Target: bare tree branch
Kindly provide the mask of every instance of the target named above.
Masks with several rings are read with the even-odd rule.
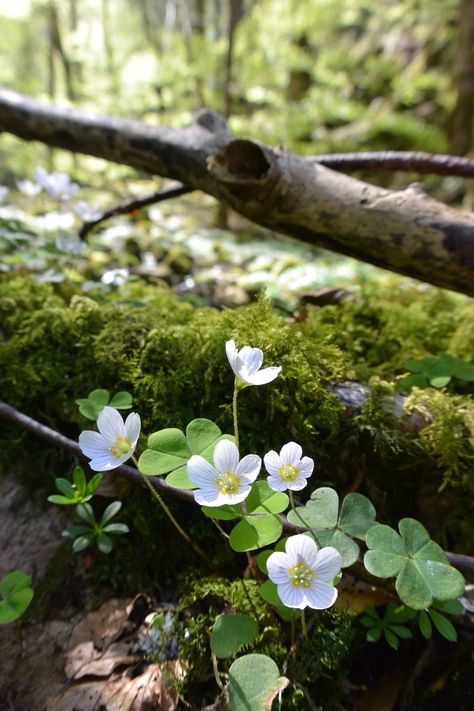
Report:
[[[451,155],[433,154],[422,152],[394,151],[343,153],[322,154],[311,157],[314,161],[334,170],[374,170],[415,172],[421,174],[430,174],[447,175],[474,178],[474,160],[469,158]]]

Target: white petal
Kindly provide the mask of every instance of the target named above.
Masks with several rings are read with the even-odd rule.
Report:
[[[125,436],[125,427],[121,414],[114,408],[109,406],[105,406],[98,416],[97,425],[99,431],[108,442],[112,443],[116,442],[117,438]]]
[[[245,483],[245,479],[240,485],[238,491],[234,494],[221,494],[222,500],[221,504],[227,504],[231,505],[240,503],[246,499],[249,494],[251,490],[250,484]]]
[[[288,571],[290,566],[289,565],[288,556],[282,552],[273,552],[267,560],[267,567],[268,575],[271,581],[277,584],[281,584],[290,582]]]
[[[239,375],[238,374],[236,366],[236,361],[238,352],[236,348],[234,340],[230,340],[225,343],[226,354],[230,365],[235,375]]]
[[[216,488],[204,487],[197,490],[193,491],[193,493],[195,500],[199,505],[203,505],[207,506],[214,507],[222,505],[220,493]]]
[[[294,480],[295,481],[287,482],[287,488],[292,491],[299,491],[303,489],[307,484],[308,483],[306,478],[300,475]]]
[[[217,488],[215,482],[218,475],[214,468],[201,455],[194,455],[187,461],[187,476],[197,485],[203,488],[213,486],[216,492]]]
[[[324,581],[331,581],[339,572],[342,565],[342,559],[340,553],[333,547],[328,546],[321,549],[317,553],[315,569],[316,569],[316,579]]]
[[[295,466],[299,464],[302,456],[302,450],[301,446],[294,442],[289,442],[282,447],[280,453],[280,457],[284,465],[291,464]]]
[[[274,450],[270,450],[264,457],[264,462],[265,468],[270,475],[279,476],[279,469],[281,468],[282,464],[280,457]]]
[[[306,478],[308,478],[312,474],[314,467],[314,461],[312,458],[305,456],[298,465],[299,474]]]
[[[238,464],[235,470],[235,474],[240,477],[245,477],[249,482],[253,482],[257,477],[260,471],[261,467],[261,459],[258,455],[250,454],[244,457]]]
[[[249,374],[244,380],[250,384],[255,385],[261,385],[266,384],[274,380],[278,376],[282,369],[280,366],[278,367],[269,367],[259,371],[253,374]]]
[[[281,492],[285,491],[289,488],[289,482],[285,482],[278,476],[268,476],[267,481],[268,485],[272,490]]]
[[[326,609],[332,606],[336,600],[338,595],[337,589],[326,582],[315,580],[310,588],[305,589],[305,596],[310,607],[314,609]]]
[[[313,539],[304,534],[298,534],[288,538],[285,545],[285,549],[290,559],[292,565],[302,561],[309,567],[312,567],[311,563],[316,560],[317,546]]]
[[[137,441],[140,433],[141,426],[141,422],[139,414],[135,413],[130,413],[127,417],[125,421],[125,435],[132,443]]]
[[[277,586],[278,594],[281,600],[287,607],[303,609],[307,604],[303,588],[294,587],[291,582]]]
[[[90,468],[95,471],[109,471],[119,466],[124,462],[120,459],[116,459],[110,452],[93,458],[89,463]]]
[[[253,348],[249,346],[246,346],[239,351],[239,357],[241,361],[245,364],[248,374],[250,375],[256,372],[261,368],[263,361],[263,352],[258,348]]]
[[[88,457],[92,458],[108,451],[108,447],[103,437],[98,432],[92,431],[83,431],[79,437],[79,445],[83,453]]]
[[[214,462],[217,472],[223,474],[226,472],[230,472],[235,473],[239,462],[239,453],[236,445],[228,440],[221,440],[215,447],[213,455]]]

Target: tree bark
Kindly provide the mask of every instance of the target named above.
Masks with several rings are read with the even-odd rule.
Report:
[[[384,189],[328,169],[311,158],[302,157],[280,148],[274,149],[252,140],[233,139],[223,118],[209,111],[201,112],[192,126],[185,129],[147,126],[143,123],[93,115],[75,110],[53,107],[13,92],[0,91],[0,131],[6,131],[23,138],[129,165],[139,170],[173,179],[214,196],[259,225],[294,237],[305,242],[354,257],[381,267],[474,296],[474,215],[451,208],[431,198],[416,184],[398,191]]]

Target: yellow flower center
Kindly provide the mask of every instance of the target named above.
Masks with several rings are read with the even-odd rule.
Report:
[[[225,473],[221,475],[216,479],[216,483],[217,487],[222,494],[231,495],[237,493],[239,489],[240,482],[240,478],[230,471],[226,471]]]
[[[313,570],[312,570],[302,563],[298,563],[287,571],[288,572],[292,585],[297,588],[301,587],[306,588],[310,588],[315,574]]]
[[[129,438],[118,437],[114,445],[110,449],[111,454],[117,459],[120,459],[123,454],[128,454],[131,448],[131,443]]]
[[[287,464],[279,468],[279,473],[282,481],[287,482],[292,482],[296,480],[299,474],[298,470],[293,464]]]

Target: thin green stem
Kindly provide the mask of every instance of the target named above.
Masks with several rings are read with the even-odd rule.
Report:
[[[233,418],[233,422],[235,442],[237,449],[239,449],[239,438],[238,423],[237,402],[238,390],[236,382],[234,385],[233,399],[232,406]]]
[[[308,637],[308,632],[306,623],[304,610],[303,609],[301,613],[301,617],[302,633],[304,638],[307,639]]]
[[[288,494],[291,508],[294,512],[295,508],[293,494],[294,493],[290,490],[288,490]]]
[[[144,482],[152,495],[161,507],[171,522],[178,532],[184,539],[207,564],[212,567],[211,561],[195,542],[190,537],[184,530],[178,522],[164,501],[148,479],[140,470],[136,458],[132,455],[132,460],[134,463]]]
[[[221,525],[219,524],[217,520],[211,517],[210,519],[211,521],[225,539],[226,541],[229,539],[229,535],[225,532]]]
[[[218,669],[217,660],[215,654],[211,652],[211,656],[214,675],[217,684],[220,690],[223,690],[223,684],[220,678]]]

